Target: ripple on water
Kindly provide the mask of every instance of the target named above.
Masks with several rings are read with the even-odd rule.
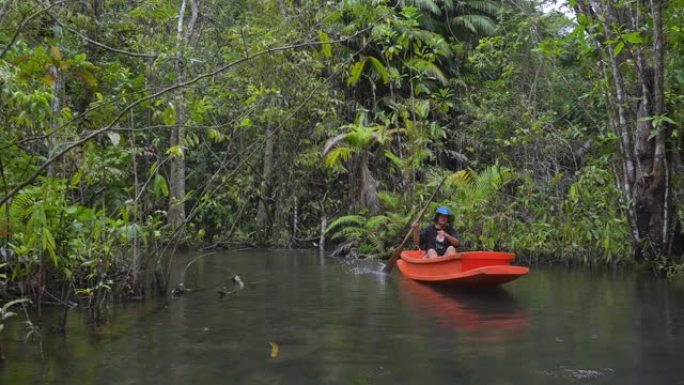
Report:
[[[557,367],[559,368],[548,370],[541,370],[536,372],[542,375],[559,378],[560,377],[579,380],[587,380],[596,379],[610,375],[615,371],[611,368],[590,369],[572,368],[563,366]]]

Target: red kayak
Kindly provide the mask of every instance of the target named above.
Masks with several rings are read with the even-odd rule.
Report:
[[[472,287],[491,287],[511,281],[528,274],[529,268],[509,265],[515,259],[515,254],[511,253],[487,251],[475,251],[463,252],[448,256],[426,259],[421,258],[425,252],[421,250],[402,251],[401,257],[397,262],[398,269],[407,277],[417,281],[455,286]]]

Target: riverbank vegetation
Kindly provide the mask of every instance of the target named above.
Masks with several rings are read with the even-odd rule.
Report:
[[[0,289],[3,298],[32,297],[36,303],[69,307],[82,301],[95,309],[115,297],[140,297],[167,290],[173,251],[180,247],[207,248],[239,245],[317,247],[323,242],[339,254],[381,257],[400,239],[414,213],[444,175],[448,182],[437,200],[453,208],[467,248],[514,250],[527,262],[543,259],[588,264],[646,263],[665,274],[682,270],[683,179],[681,130],[684,77],[682,70],[682,1],[636,1],[570,0],[564,12],[549,11],[541,1],[510,0],[300,1],[285,0],[3,1],[0,11],[0,78],[2,95],[0,145]]]

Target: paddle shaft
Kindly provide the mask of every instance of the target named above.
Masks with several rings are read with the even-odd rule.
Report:
[[[395,248],[390,259],[388,260],[383,269],[383,271],[387,273],[391,272],[396,264],[396,262],[407,243],[412,236],[413,228],[411,228],[407,233],[399,246]],[[411,224],[420,222],[422,219],[427,209],[434,199],[444,183],[448,178],[444,177],[435,190],[419,213],[415,220]]]

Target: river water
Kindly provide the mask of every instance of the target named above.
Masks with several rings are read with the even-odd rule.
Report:
[[[189,270],[185,279],[194,292],[168,300],[116,307],[109,323],[94,328],[81,311],[71,311],[65,337],[52,331],[47,321],[42,330],[42,356],[36,343],[21,343],[24,327],[15,319],[3,337],[7,361],[0,365],[0,384],[18,385],[45,384],[166,384],[170,385],[259,384],[684,384],[684,288],[627,273],[598,273],[535,268],[530,275],[488,294],[436,289],[404,279],[396,270],[390,277],[377,273],[378,264],[321,257],[310,251],[251,251],[219,253],[199,259]],[[246,282],[244,290],[220,298],[214,287],[235,272]],[[180,260],[192,260],[192,254],[179,256]]]

